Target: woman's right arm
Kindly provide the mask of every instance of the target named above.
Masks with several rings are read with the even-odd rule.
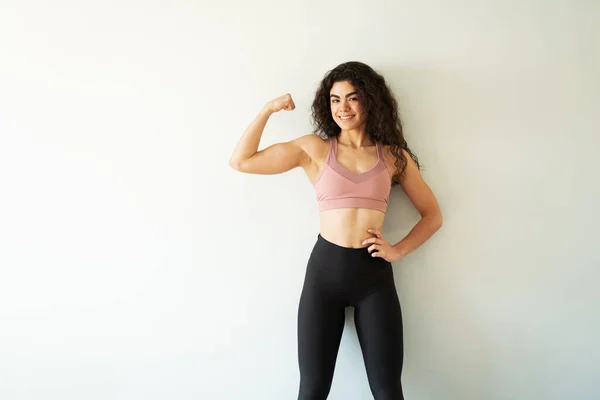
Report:
[[[241,172],[256,174],[277,174],[285,172],[299,166],[303,166],[310,162],[310,158],[303,148],[307,142],[307,135],[288,142],[276,143],[258,152],[260,140],[269,117],[274,113],[283,110],[293,111],[295,105],[290,95],[286,94],[267,103],[246,130],[239,141],[229,162],[231,167]]]

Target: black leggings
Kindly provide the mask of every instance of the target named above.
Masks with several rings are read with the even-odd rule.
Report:
[[[353,306],[356,329],[365,364],[370,388],[375,400],[403,400],[401,380],[403,360],[403,330],[401,309],[394,282],[392,265],[381,257],[372,257],[366,248],[346,248],[327,241],[319,234],[309,259],[298,311],[298,351],[300,374],[299,400],[315,400],[326,399],[331,387],[337,355],[345,321],[345,307]]]

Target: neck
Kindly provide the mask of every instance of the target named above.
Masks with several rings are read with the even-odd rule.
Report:
[[[374,145],[374,142],[367,134],[363,129],[358,129],[354,130],[342,130],[338,138],[338,142],[342,143],[353,148],[357,148],[366,147]]]

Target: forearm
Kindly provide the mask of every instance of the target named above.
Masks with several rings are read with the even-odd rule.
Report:
[[[441,214],[429,214],[422,217],[418,223],[413,228],[402,240],[394,245],[394,246],[400,253],[402,257],[408,255],[416,249],[432,236],[442,225],[442,218]]]
[[[273,113],[266,104],[261,110],[257,116],[247,128],[240,139],[231,157],[230,164],[236,164],[253,156],[257,152],[264,129],[271,114]]]

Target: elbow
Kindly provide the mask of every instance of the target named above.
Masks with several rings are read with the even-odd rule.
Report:
[[[443,217],[441,213],[441,212],[438,211],[434,216],[433,221],[435,222],[433,222],[435,230],[436,231],[440,229],[442,227],[443,223]]]
[[[430,222],[428,224],[434,233],[437,231],[442,227],[443,223],[443,218],[441,213],[438,209],[438,211],[428,213],[422,216],[422,217]]]
[[[240,161],[233,158],[232,157],[229,161],[229,166],[235,170],[237,171],[241,171],[242,170],[241,163]]]

